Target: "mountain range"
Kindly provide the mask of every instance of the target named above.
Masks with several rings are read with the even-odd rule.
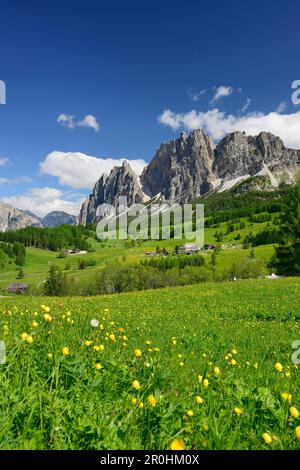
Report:
[[[161,200],[170,203],[184,203],[193,201],[198,197],[207,195],[214,191],[223,191],[231,188],[242,180],[255,176],[265,175],[270,183],[270,187],[276,187],[282,181],[293,185],[300,170],[300,150],[286,148],[282,140],[270,133],[262,132],[256,136],[247,136],[245,132],[238,131],[228,134],[216,145],[201,128],[188,133],[182,132],[179,138],[166,143],[162,143],[140,177],[136,175],[127,161],[123,162],[122,166],[113,168],[109,175],[103,174],[96,183],[91,194],[83,203],[79,217],[79,223],[84,225],[97,221],[97,206],[107,203],[116,206],[119,196],[127,196],[129,206],[135,203],[142,203],[159,196]]]
[[[78,223],[84,225],[95,222],[100,218],[96,211],[100,204],[109,204],[116,205],[120,196],[127,196],[128,206],[137,203],[144,203],[153,199],[172,204],[190,202],[199,197],[230,189],[242,181],[252,177],[249,189],[254,186],[253,177],[258,176],[265,176],[265,189],[271,189],[283,181],[289,184],[293,184],[300,173],[300,150],[286,148],[282,140],[270,133],[262,132],[256,136],[248,136],[245,132],[237,131],[227,135],[216,145],[201,128],[188,133],[182,132],[179,138],[161,144],[150,163],[146,166],[140,176],[135,173],[128,162],[124,160],[121,166],[115,166],[108,175],[104,173],[95,184],[91,194],[87,197],[82,206],[78,217],[66,213],[62,211],[54,211],[41,218],[27,210],[20,210],[0,201],[0,231],[14,230],[28,226],[41,227],[53,227],[63,224],[75,225]]]
[[[0,202],[0,232],[10,231],[15,230],[29,226],[38,227],[40,228],[45,227],[54,227],[63,224],[76,225],[78,219],[76,216],[68,214],[62,211],[55,211],[50,213],[43,218],[41,218],[31,212],[27,210],[24,211],[17,209],[10,205],[2,202]]]

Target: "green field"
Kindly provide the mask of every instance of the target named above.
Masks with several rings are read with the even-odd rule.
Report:
[[[300,370],[292,361],[292,343],[300,338],[300,278],[257,280],[201,284],[188,287],[86,298],[39,298],[27,296],[1,299],[0,320],[0,337],[6,344],[7,362],[0,366],[0,449],[164,449],[175,447],[193,449],[294,449],[300,448],[300,420],[296,413],[300,406]],[[91,327],[92,319],[99,320],[99,326]],[[282,372],[275,368],[276,362],[282,364]]]
[[[59,259],[57,252],[31,247],[26,247],[26,263],[23,269],[25,275],[22,281],[33,287],[40,287],[47,277],[51,265],[54,264],[58,266],[63,270],[67,261],[72,267],[66,273],[68,277],[72,278],[81,282],[88,282],[96,277],[95,276],[106,264],[115,263],[132,263],[139,262],[143,257],[143,252],[148,251],[155,251],[156,247],[165,248],[169,251],[173,250],[177,244],[179,245],[190,242],[187,240],[147,240],[140,243],[133,247],[128,247],[125,241],[117,240],[109,240],[104,244],[91,238],[90,242],[94,252],[81,255],[71,255],[64,259]],[[248,224],[246,228],[242,230],[236,231],[224,236],[223,244],[227,247],[218,254],[217,271],[220,273],[234,262],[243,257],[249,256],[251,250],[242,248],[240,243],[234,239],[239,232],[243,238],[251,232],[255,234],[266,227],[266,223],[257,223],[255,224]],[[15,282],[20,268],[13,263],[0,269],[0,289],[4,292],[8,284]],[[257,258],[261,258],[268,261],[274,252],[273,245],[263,245],[255,248]],[[227,224],[223,222],[218,229],[214,228],[205,228],[205,243],[216,243],[214,236],[217,229],[225,232]],[[84,270],[78,270],[78,259],[85,259],[96,259],[96,266],[91,266]],[[203,253],[209,263],[211,253]],[[239,219],[246,222],[246,219]]]

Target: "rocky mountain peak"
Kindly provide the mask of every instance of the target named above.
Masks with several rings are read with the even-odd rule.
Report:
[[[125,159],[120,167],[114,166],[109,175],[103,174],[95,185],[92,193],[84,202],[79,215],[79,223],[85,225],[94,222],[98,219],[97,208],[102,204],[110,204],[114,206],[118,205],[118,200],[120,196],[127,196],[128,206],[137,203],[143,203],[146,197],[142,190],[137,176],[132,169],[129,163]]]

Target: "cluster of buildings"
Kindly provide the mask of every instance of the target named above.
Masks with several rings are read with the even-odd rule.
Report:
[[[212,250],[216,248],[216,246],[212,244],[205,244],[203,248],[199,248],[197,245],[193,244],[187,244],[180,246],[178,249],[177,254],[194,255],[196,254],[203,249],[207,251]],[[147,252],[143,252],[144,256],[150,257],[161,256],[166,256],[170,254],[170,253],[164,250],[164,251]]]

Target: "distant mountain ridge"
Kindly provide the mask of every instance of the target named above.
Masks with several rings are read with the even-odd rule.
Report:
[[[256,136],[247,136],[245,132],[237,131],[227,135],[216,145],[202,129],[192,131],[189,135],[182,131],[179,138],[166,143],[162,143],[151,161],[144,170],[139,179],[127,161],[120,167],[114,167],[109,175],[102,175],[95,185],[92,193],[83,203],[79,217],[79,223],[84,225],[98,220],[97,207],[101,204],[109,203],[115,205],[120,195],[127,196],[129,206],[133,203],[144,202],[159,195],[162,200],[171,203],[186,203],[213,191],[221,191],[229,189],[245,179],[255,176],[268,176],[273,187],[277,186],[283,177],[286,182],[292,184],[300,170],[300,150],[286,148],[282,140],[270,133],[262,132]]]
[[[52,212],[46,215],[42,220],[42,226],[50,228],[55,227],[59,225],[65,224],[70,225],[77,225],[77,223],[78,217],[69,214],[63,211],[52,211]]]
[[[17,209],[10,205],[2,202],[0,202],[0,231],[3,232],[13,230],[15,230],[29,226],[38,227],[42,227],[42,223],[36,217],[18,209]]]
[[[30,211],[17,209],[10,205],[2,202],[0,202],[0,232],[12,231],[30,226],[40,228],[47,227],[49,228],[64,224],[71,225],[77,225],[78,217],[66,213],[62,211],[54,211],[48,214],[43,218],[41,218]]]

